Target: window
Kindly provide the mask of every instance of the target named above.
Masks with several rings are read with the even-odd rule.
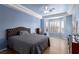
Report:
[[[64,20],[62,20],[61,23],[61,31],[59,32],[64,32]]]
[[[48,21],[46,21],[46,32],[48,32]]]
[[[46,31],[47,33],[49,29],[49,32],[58,32],[56,33],[61,32],[63,33],[64,31],[64,20],[60,19],[55,19],[57,20],[46,21]]]

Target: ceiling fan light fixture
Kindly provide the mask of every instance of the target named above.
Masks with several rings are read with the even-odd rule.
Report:
[[[50,8],[50,6],[46,5],[44,5],[42,9],[43,10],[43,14],[44,12],[45,14],[53,12],[55,9],[56,8]]]
[[[45,10],[48,10],[48,6],[45,6]]]
[[[50,12],[47,10],[44,11],[45,15],[46,14]]]

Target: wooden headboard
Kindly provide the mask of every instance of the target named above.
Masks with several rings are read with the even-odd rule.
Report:
[[[15,28],[11,28],[6,30],[6,37],[7,39],[12,36],[19,35],[20,31],[28,31],[30,34],[31,29],[30,31],[30,28],[21,27],[17,27]]]

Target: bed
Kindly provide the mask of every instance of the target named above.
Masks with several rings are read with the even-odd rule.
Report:
[[[6,36],[8,44],[7,46],[9,46],[7,47],[16,51],[21,54],[40,54],[44,52],[46,48],[48,48],[50,45],[50,41],[48,37],[44,35],[32,34],[30,32],[30,28],[21,27],[17,27],[15,28],[7,29],[6,32]],[[28,32],[28,33],[27,34],[27,32]]]

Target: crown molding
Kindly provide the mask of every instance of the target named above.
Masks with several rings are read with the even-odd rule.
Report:
[[[49,19],[58,19],[69,15],[71,15],[66,12],[62,12],[62,13],[53,14],[44,16],[41,18],[46,19],[48,20]]]
[[[52,14],[44,16],[42,17],[45,18],[49,18],[54,17],[65,16],[69,14],[66,12],[61,12],[63,13]]]
[[[72,4],[69,9],[70,10],[67,10],[68,15],[69,14],[72,14],[73,12],[73,10],[75,6],[75,4]]]
[[[16,10],[30,15],[35,17],[39,19],[42,19],[42,16],[28,8],[23,6],[19,4],[4,4],[4,6],[15,9]]]

